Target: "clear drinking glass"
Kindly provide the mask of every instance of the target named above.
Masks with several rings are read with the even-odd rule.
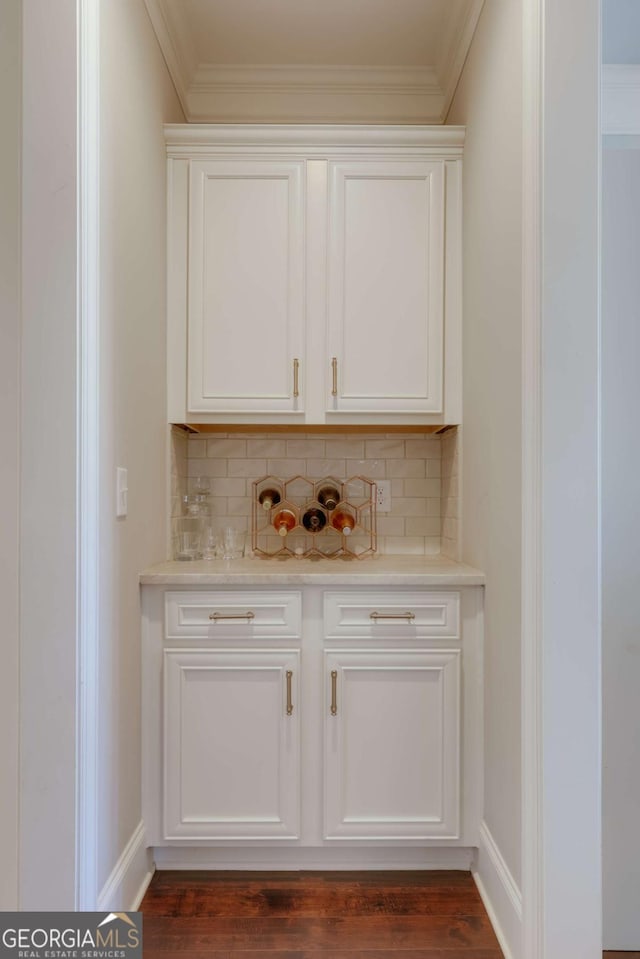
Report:
[[[223,557],[225,560],[238,559],[244,557],[245,545],[246,531],[242,529],[238,529],[228,526],[221,529],[221,534]]]
[[[189,561],[201,558],[202,523],[198,517],[188,516],[182,516],[177,519],[176,524],[176,535],[175,558],[184,561]]]

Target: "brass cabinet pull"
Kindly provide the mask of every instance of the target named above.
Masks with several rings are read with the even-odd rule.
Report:
[[[209,615],[209,620],[216,622],[223,620],[247,619],[250,621],[256,617],[253,611],[248,611],[244,613],[230,613],[226,614],[224,613],[214,612]]]
[[[332,396],[337,396],[338,391],[337,380],[337,363],[338,365],[337,357],[333,357],[331,362],[332,366]]]
[[[415,614],[411,612],[399,613],[379,613],[374,611],[370,613],[370,618],[376,622],[380,619],[402,619],[411,622],[415,619]]]
[[[299,396],[299,362],[298,358],[294,358],[293,363],[293,397],[296,398]]]
[[[337,675],[338,675],[336,670],[331,670],[331,704],[330,711],[332,716],[337,715]]]
[[[292,693],[292,680],[293,672],[290,670],[286,670],[286,685],[287,701],[286,712],[287,716],[291,716],[293,712]]]

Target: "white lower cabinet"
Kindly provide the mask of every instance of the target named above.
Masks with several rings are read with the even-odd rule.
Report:
[[[444,589],[325,589],[321,587],[242,589],[225,585],[222,589],[143,587],[143,813],[148,840],[160,864],[290,868],[418,866],[427,861],[446,867],[468,868],[480,821],[482,726],[481,679],[482,588]]]
[[[166,839],[296,839],[299,834],[299,710],[296,705],[300,655],[294,650],[192,650],[166,649],[164,655],[164,834]]]
[[[459,838],[459,743],[460,705],[459,698],[460,650],[379,650],[347,651],[326,652],[327,699],[329,706],[325,723],[325,839],[373,840]]]

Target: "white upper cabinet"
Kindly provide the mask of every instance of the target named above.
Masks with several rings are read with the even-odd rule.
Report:
[[[461,163],[463,130],[444,127],[182,127],[168,127],[168,417],[170,422],[233,423],[455,424],[461,421]]]
[[[220,412],[260,414],[302,411],[295,382],[304,342],[304,165],[302,161],[216,160],[192,161],[189,174],[188,302],[188,411],[196,413]]]
[[[443,348],[444,170],[443,162],[359,161],[329,162],[329,350],[332,360],[332,403],[327,409],[340,411],[398,413],[442,413]]]

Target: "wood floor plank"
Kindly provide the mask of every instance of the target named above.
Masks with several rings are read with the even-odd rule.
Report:
[[[145,923],[145,942],[152,948],[159,945],[176,953],[195,950],[220,950],[248,949],[293,950],[308,947],[319,950],[358,949],[381,949],[394,950],[422,948],[487,947],[496,948],[497,942],[488,919],[481,917],[397,917],[360,916],[356,917],[322,919],[278,918],[257,919],[238,917],[230,919],[192,918],[155,918],[152,924]]]
[[[323,956],[332,959],[393,959],[393,953],[387,950],[363,950],[346,951],[342,950],[325,953],[315,950],[275,951],[258,949],[247,951],[243,950],[223,951],[189,952],[189,959],[322,959]],[[485,949],[460,949],[455,947],[451,949],[424,949],[408,950],[400,952],[401,959],[504,959],[501,950]],[[148,950],[145,945],[144,954],[145,959],[168,959],[172,952],[165,950]]]
[[[502,959],[502,954],[470,873],[455,871],[440,872],[228,873],[196,872],[157,872],[143,901],[145,959],[169,959],[169,955],[194,959],[392,959],[395,952],[401,959]]]

